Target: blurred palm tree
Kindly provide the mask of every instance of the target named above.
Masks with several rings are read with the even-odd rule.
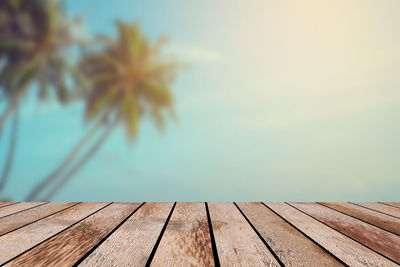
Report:
[[[84,88],[84,78],[65,58],[64,50],[75,43],[70,30],[72,23],[66,21],[62,6],[54,0],[1,0],[0,5],[0,87],[6,108],[0,116],[0,137],[4,125],[8,118],[14,113],[10,145],[8,156],[0,181],[0,193],[4,188],[12,166],[16,142],[18,119],[18,111],[22,99],[27,93],[32,84],[37,83],[39,87],[39,99],[44,101],[49,95],[49,88],[52,88],[59,102],[64,104],[72,99],[81,98],[85,93],[80,89]],[[70,90],[67,84],[69,79],[75,82],[74,90]]]
[[[129,25],[121,22],[117,22],[119,39],[115,41],[105,37],[105,48],[99,52],[86,52],[80,64],[81,70],[90,82],[91,90],[87,99],[85,117],[87,121],[94,121],[93,127],[81,140],[56,170],[36,187],[26,199],[30,201],[36,198],[40,193],[54,182],[71,163],[90,140],[100,131],[103,131],[92,146],[49,192],[44,199],[51,199],[71,178],[98,150],[118,124],[124,124],[128,140],[132,142],[137,134],[140,118],[146,114],[153,118],[161,132],[165,127],[165,112],[169,112],[174,119],[174,113],[172,109],[172,97],[170,89],[170,85],[174,78],[178,63],[161,58],[161,49],[166,40],[165,36],[161,38],[154,44],[150,44],[141,32],[138,24]]]

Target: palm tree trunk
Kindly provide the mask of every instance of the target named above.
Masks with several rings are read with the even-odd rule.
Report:
[[[92,147],[75,166],[75,167],[70,170],[59,183],[55,185],[55,187],[48,193],[44,199],[46,201],[52,198],[73,176],[73,175],[81,169],[96,153],[104,143],[107,139],[118,121],[118,118],[114,118],[116,119],[111,123],[110,123],[106,129],[96,142]]]
[[[11,113],[14,109],[16,105],[16,101],[12,101],[8,106],[1,116],[0,119],[0,137],[1,135],[3,126],[6,121],[6,120]]]
[[[69,165],[76,157],[78,154],[86,144],[95,134],[100,128],[102,124],[102,117],[91,130],[84,136],[70,153],[63,161],[59,167],[53,172],[48,176],[32,190],[26,199],[26,201],[32,201],[47,187],[51,185],[57,178]]]
[[[16,109],[22,97],[26,91],[27,89],[27,85],[20,90],[18,92],[12,99],[11,101],[4,112],[1,114],[0,119],[0,139],[1,137],[2,129],[7,119],[14,109]]]
[[[0,193],[4,189],[12,168],[15,155],[16,146],[17,142],[18,129],[19,119],[19,109],[17,105],[15,108],[14,114],[11,131],[11,137],[7,158],[7,160],[3,169],[2,175],[0,179]]]

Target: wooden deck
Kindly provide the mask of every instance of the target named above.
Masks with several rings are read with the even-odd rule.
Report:
[[[11,203],[0,203],[0,266],[7,266],[221,266],[400,266],[400,202],[383,203],[250,203],[246,202],[238,203],[93,203],[51,203],[37,202]]]

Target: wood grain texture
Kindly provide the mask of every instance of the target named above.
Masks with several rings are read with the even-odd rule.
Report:
[[[399,208],[400,208],[400,202],[383,202],[384,204]]]
[[[400,237],[396,235],[356,219],[349,216],[323,206],[317,203],[302,203],[289,203],[292,205],[320,221],[330,226],[340,232],[348,236],[400,264]]]
[[[72,266],[80,262],[80,266],[144,266],[151,261],[151,266],[215,266],[205,203],[177,203],[173,209],[173,203],[147,203],[139,207],[139,203],[28,203],[9,203],[0,208],[4,216],[0,218],[0,265],[13,266]],[[277,266],[281,263],[285,266],[338,266],[342,263],[352,266],[400,266],[400,218],[397,217],[400,207],[396,207],[397,202],[377,203],[368,202],[360,203],[265,203],[268,207],[260,203],[244,203],[212,203],[208,205],[219,261],[222,266]]]
[[[146,203],[137,211],[119,228],[87,257],[79,266],[145,266],[147,261],[161,231],[171,210],[173,203]]]
[[[26,210],[0,219],[0,235],[3,235],[18,228],[52,214],[63,209],[70,207],[76,204],[76,202],[53,202],[55,203],[50,203],[43,205],[38,206],[31,209]]]
[[[0,265],[6,262],[52,236],[56,234],[80,220],[104,207],[108,203],[82,203],[39,221],[0,237]]]
[[[378,266],[382,267],[391,266],[397,266],[396,264],[371,250],[368,248],[354,241],[337,231],[332,229],[318,221],[290,206],[285,203],[264,203],[267,205],[281,216],[291,223],[308,236],[314,240],[334,255],[345,263],[351,266]]]
[[[21,202],[23,203],[19,203],[12,205],[6,206],[0,209],[0,218],[11,215],[12,214],[40,205],[45,204],[45,202]]]
[[[247,202],[243,203],[236,203],[248,218],[272,249],[286,266],[344,266],[340,262],[294,228],[277,215],[260,203],[252,203]]]
[[[400,218],[400,209],[394,207],[379,203],[373,202],[356,202],[358,203],[353,203],[370,209],[371,209],[385,214],[399,218]]]
[[[350,203],[333,203],[323,202],[319,204],[321,204],[359,219],[374,225],[382,228],[386,230],[400,235],[400,219],[395,218],[391,216],[378,212],[358,206]]]
[[[138,203],[112,203],[112,204],[97,212],[79,223],[57,235],[31,250],[16,259],[5,266],[61,266],[71,266],[79,260],[109,233],[134,211],[140,204]]]
[[[0,208],[3,207],[7,206],[18,203],[16,202],[0,202]]]
[[[150,266],[214,266],[214,261],[206,211],[204,203],[177,203],[157,250],[152,262]]]
[[[219,260],[222,266],[280,266],[274,257],[242,215],[233,203],[209,203],[209,209]]]

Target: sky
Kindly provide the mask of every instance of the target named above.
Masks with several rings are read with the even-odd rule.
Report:
[[[132,144],[127,143],[122,128],[117,129],[99,152],[53,200],[58,201],[327,201],[399,201],[400,183],[400,122],[400,20],[398,14],[400,2],[396,0],[379,1],[369,0],[338,1],[318,0],[292,1],[239,0],[195,1],[66,0],[66,9],[69,15],[85,15],[85,23],[76,32],[82,35],[101,33],[116,37],[115,20],[139,22],[144,33],[153,41],[163,34],[170,38],[166,51],[188,66],[179,72],[172,87],[178,122],[169,121],[166,133],[160,134],[150,120],[142,119],[138,140]],[[10,182],[4,193],[16,200],[23,200],[29,190],[54,169],[88,129],[83,120],[83,105],[78,103],[62,108],[53,102],[38,104],[33,95],[24,99],[16,159]],[[0,159],[5,158],[8,126],[0,143]]]

